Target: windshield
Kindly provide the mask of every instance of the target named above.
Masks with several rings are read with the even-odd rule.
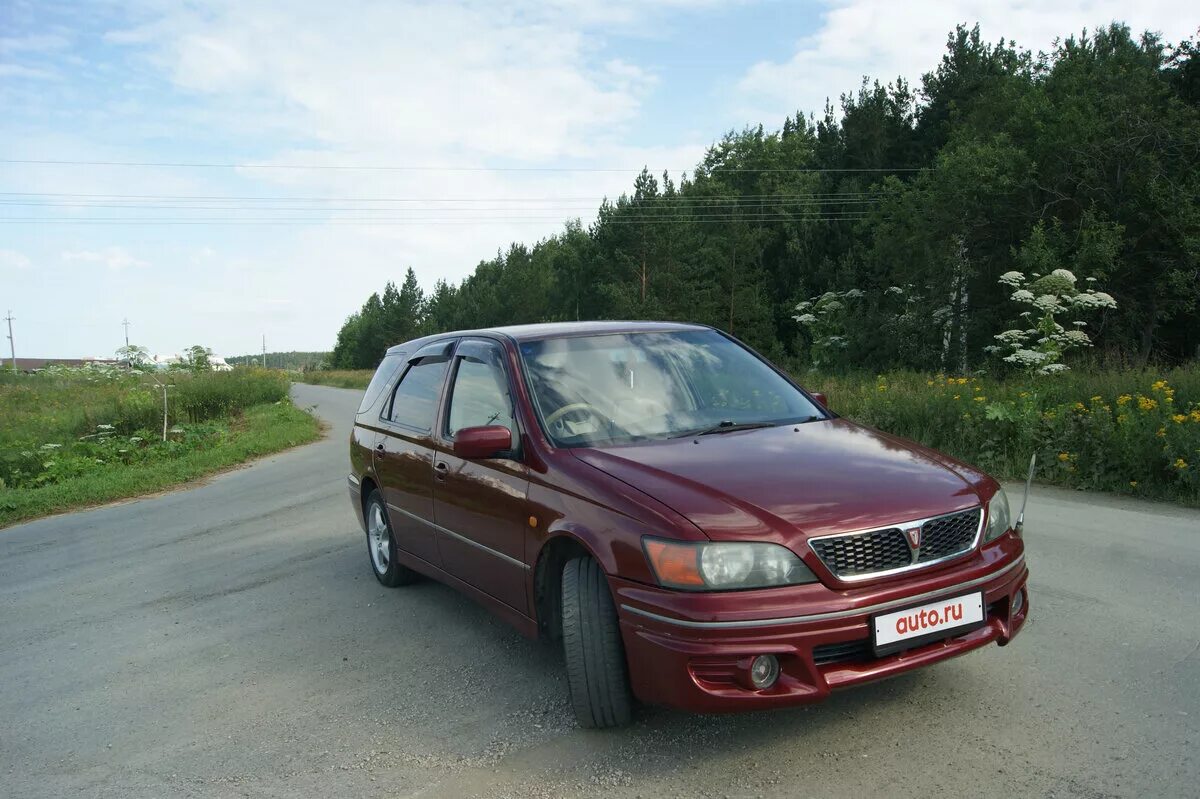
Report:
[[[534,398],[535,409],[556,446],[597,446],[737,429],[744,425],[771,425],[825,419],[825,414],[784,378],[750,352],[714,330],[632,333],[558,338],[521,343],[520,349]]]

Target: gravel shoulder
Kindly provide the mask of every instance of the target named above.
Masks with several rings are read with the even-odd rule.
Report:
[[[629,730],[580,731],[571,718],[559,651],[524,639],[469,600],[432,581],[389,591],[374,581],[345,489],[348,430],[360,392],[299,384],[292,390],[298,406],[311,406],[332,427],[326,439],[215,477],[195,488],[19,525],[0,535],[0,793],[12,797],[313,796],[773,796],[1193,796],[1200,777],[1200,591],[1200,510],[1036,487],[1027,517],[1033,616],[1012,646],[990,648],[923,671],[839,694],[821,706],[749,715],[700,717],[646,708]]]

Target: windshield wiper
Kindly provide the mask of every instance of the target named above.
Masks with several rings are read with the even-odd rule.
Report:
[[[757,422],[746,422],[738,423],[731,420],[723,420],[718,423],[709,427],[684,432],[672,435],[671,438],[677,438],[724,433],[744,430],[773,427],[776,423],[763,421]]]

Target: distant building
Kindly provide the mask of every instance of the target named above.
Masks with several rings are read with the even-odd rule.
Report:
[[[174,366],[186,366],[188,362],[187,357],[178,353],[174,353],[167,355],[157,354],[152,356],[151,364],[163,370]],[[214,371],[230,371],[234,368],[227,363],[223,356],[211,355],[209,359],[210,368]]]
[[[53,365],[77,368],[92,365],[118,365],[118,361],[114,359],[90,358],[24,358],[18,357],[16,360],[17,370],[23,372],[35,372]],[[11,367],[12,360],[5,357],[0,363],[1,367]]]

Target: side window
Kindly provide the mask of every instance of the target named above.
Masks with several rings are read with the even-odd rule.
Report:
[[[432,428],[448,362],[445,358],[426,358],[411,365],[402,377],[393,397],[389,420],[395,423],[427,432]]]
[[[362,413],[371,407],[383,391],[387,384],[403,364],[404,353],[398,353],[386,356],[380,364],[365,391],[358,412]]]
[[[507,379],[500,360],[500,351],[492,346],[485,345],[480,347],[472,346],[470,354],[456,358],[457,364],[450,397],[450,402],[445,433],[450,436],[462,428],[489,425],[500,425],[510,428],[515,442],[518,435],[513,416],[513,406]]]

